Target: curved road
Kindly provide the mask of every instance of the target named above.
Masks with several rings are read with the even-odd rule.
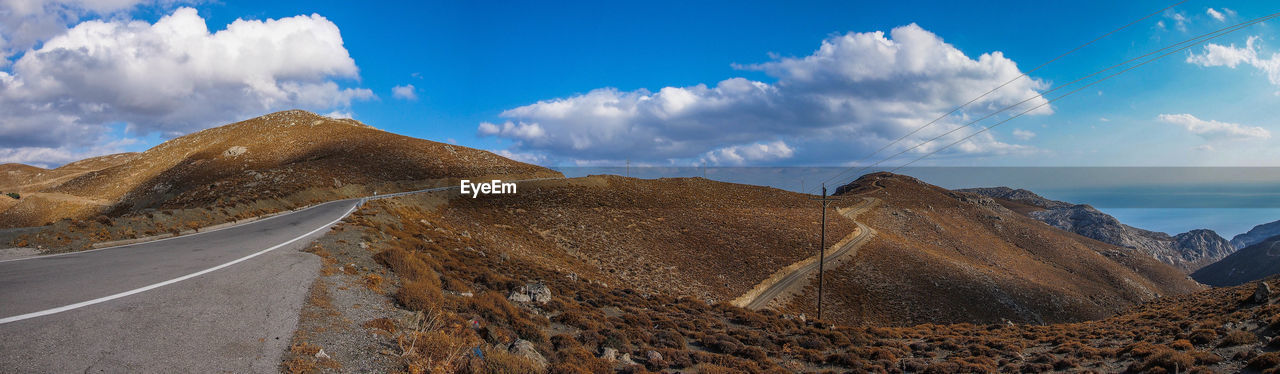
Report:
[[[767,288],[744,306],[751,310],[759,310],[764,308],[781,295],[807,284],[809,277],[818,270],[819,262],[815,260],[795,270]],[[825,258],[825,262],[831,262],[844,256],[856,254],[856,250],[872,238],[876,232],[860,222],[854,221],[857,227],[857,233],[855,237],[844,245],[828,254]],[[852,220],[862,213],[871,208],[879,202],[877,198],[865,197],[861,202],[847,210],[842,215]]]
[[[0,372],[276,372],[280,358],[296,326],[299,309],[322,263],[318,257],[298,251],[359,206],[361,198],[323,203],[299,211],[214,231],[125,246],[0,262]]]

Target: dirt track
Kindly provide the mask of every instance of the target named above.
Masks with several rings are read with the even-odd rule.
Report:
[[[783,268],[734,301],[732,303],[752,310],[759,310],[768,306],[775,301],[783,299],[793,294],[807,284],[811,276],[817,272],[819,265],[818,256],[815,255]],[[831,263],[845,257],[855,255],[857,249],[874,237],[875,231],[869,227],[855,220],[857,216],[879,204],[879,199],[868,197],[864,197],[862,201],[851,207],[843,210],[837,209],[839,214],[854,221],[857,227],[856,232],[836,243],[836,249],[832,251],[826,256],[825,261]]]

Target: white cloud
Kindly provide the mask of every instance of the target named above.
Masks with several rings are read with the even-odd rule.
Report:
[[[87,158],[109,154],[125,152],[124,147],[139,143],[138,139],[128,138],[123,138],[104,142],[87,148],[80,148],[67,146],[59,147],[30,147],[0,148],[0,163],[20,163],[45,168],[51,168],[67,163]]]
[[[1205,152],[1210,152],[1215,151],[1215,148],[1211,145],[1207,144],[1203,144],[1195,147],[1193,147],[1193,150]]]
[[[141,4],[155,2],[152,0],[0,0],[0,68],[8,64],[8,57],[35,46],[39,43],[66,30],[68,24],[75,22],[88,15],[107,16],[132,9]]]
[[[1036,133],[1028,130],[1020,129],[1014,129],[1011,134],[1016,138],[1024,141],[1029,140],[1035,137]]]
[[[780,141],[775,141],[725,147],[708,152],[702,157],[701,162],[717,165],[742,165],[786,159],[794,156],[794,150],[784,142]]]
[[[1269,131],[1264,128],[1217,121],[1200,119],[1190,114],[1162,114],[1157,117],[1160,121],[1180,126],[1192,133],[1210,142],[1216,142],[1236,140],[1269,139],[1271,135]]]
[[[354,119],[354,113],[350,111],[335,110],[323,115],[326,117],[337,119]]]
[[[415,87],[411,84],[407,84],[402,86],[396,86],[392,88],[392,97],[399,99],[412,101],[418,99],[417,95],[415,91]]]
[[[1235,68],[1242,64],[1250,65],[1266,74],[1270,82],[1274,85],[1280,85],[1280,53],[1274,53],[1268,58],[1261,58],[1257,44],[1259,36],[1252,36],[1247,39],[1245,47],[1237,47],[1233,44],[1228,46],[1210,43],[1204,46],[1202,54],[1192,54],[1187,57],[1186,62],[1205,67],[1215,67],[1224,66],[1230,68]]]
[[[347,108],[352,101],[373,98],[371,90],[341,87],[336,79],[358,80],[358,69],[345,48],[337,25],[318,15],[264,20],[236,20],[223,30],[211,32],[194,8],[181,8],[151,24],[121,19],[85,21],[43,42],[38,49],[27,51],[0,75],[0,147],[44,147],[54,149],[70,146],[92,146],[108,124],[126,123],[129,134],[159,133],[170,137],[276,110],[295,108],[326,110]],[[93,9],[112,9],[125,3],[80,1]]]
[[[1173,21],[1176,29],[1184,32],[1188,30],[1186,26],[1189,20],[1184,14],[1170,10],[1165,12],[1164,17],[1168,19]],[[1163,21],[1159,21],[1157,24],[1159,28],[1163,29],[1165,25]]]
[[[971,58],[934,34],[912,23],[888,32],[848,33],[827,38],[813,54],[796,58],[777,58],[762,64],[734,65],[741,69],[762,71],[776,79],[775,84],[730,77],[715,84],[630,91],[602,87],[583,94],[541,101],[501,112],[500,116],[508,120],[501,125],[485,122],[478,125],[478,134],[515,140],[513,150],[544,153],[566,159],[601,161],[646,158],[651,161],[690,159],[712,155],[732,159],[722,151],[740,151],[782,139],[797,158],[806,151],[810,159],[851,159],[851,149],[879,147],[996,86],[1022,74],[1015,63],[998,51]],[[1034,96],[1048,85],[1041,81],[1025,77],[976,102],[967,109],[908,139],[904,147],[953,129],[966,118],[978,117]],[[967,153],[997,153],[1020,149],[997,141],[989,133],[975,137],[953,151]],[[928,152],[966,135],[970,131],[959,131],[935,143],[919,148],[916,152]],[[1017,111],[1046,102],[1038,97]],[[1053,111],[1047,105],[1033,114],[1047,114]]]
[[[1218,11],[1213,8],[1208,8],[1206,12],[1207,14],[1213,18],[1218,21],[1225,21],[1226,17],[1223,13]]]
[[[517,161],[532,164],[540,164],[546,161],[546,157],[543,155],[534,153],[514,152],[507,150],[493,150],[492,152],[506,158]],[[452,141],[451,144],[455,144]]]

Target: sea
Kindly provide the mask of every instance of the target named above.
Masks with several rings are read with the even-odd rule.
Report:
[[[1026,189],[1049,199],[1092,206],[1131,226],[1173,235],[1196,229],[1212,229],[1227,240],[1258,225],[1280,220],[1280,168],[1272,167],[911,167],[892,171],[949,189],[1001,186]],[[803,193],[819,194],[824,183],[830,192],[864,174],[881,170],[857,167],[663,167],[648,166],[622,167],[575,167],[555,168],[570,178],[603,173],[641,178],[701,177],[718,181],[766,186]]]

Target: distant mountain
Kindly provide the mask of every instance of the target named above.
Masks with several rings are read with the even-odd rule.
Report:
[[[1280,273],[1280,236],[1275,236],[1241,249],[1221,260],[1200,269],[1192,274],[1193,279],[1205,284],[1216,286],[1233,286],[1260,279]]]
[[[1245,233],[1237,235],[1231,240],[1231,244],[1237,249],[1241,249],[1264,241],[1275,236],[1280,235],[1280,220],[1274,222],[1258,225]]]
[[[1122,223],[1113,217],[1085,204],[1074,204],[1045,198],[1025,189],[1013,189],[1006,187],[992,187],[957,190],[990,197],[1008,208],[1058,228],[1110,244],[1139,250],[1159,260],[1189,273],[1230,255],[1237,248],[1212,230],[1200,229],[1172,236],[1165,233],[1136,228]]]

